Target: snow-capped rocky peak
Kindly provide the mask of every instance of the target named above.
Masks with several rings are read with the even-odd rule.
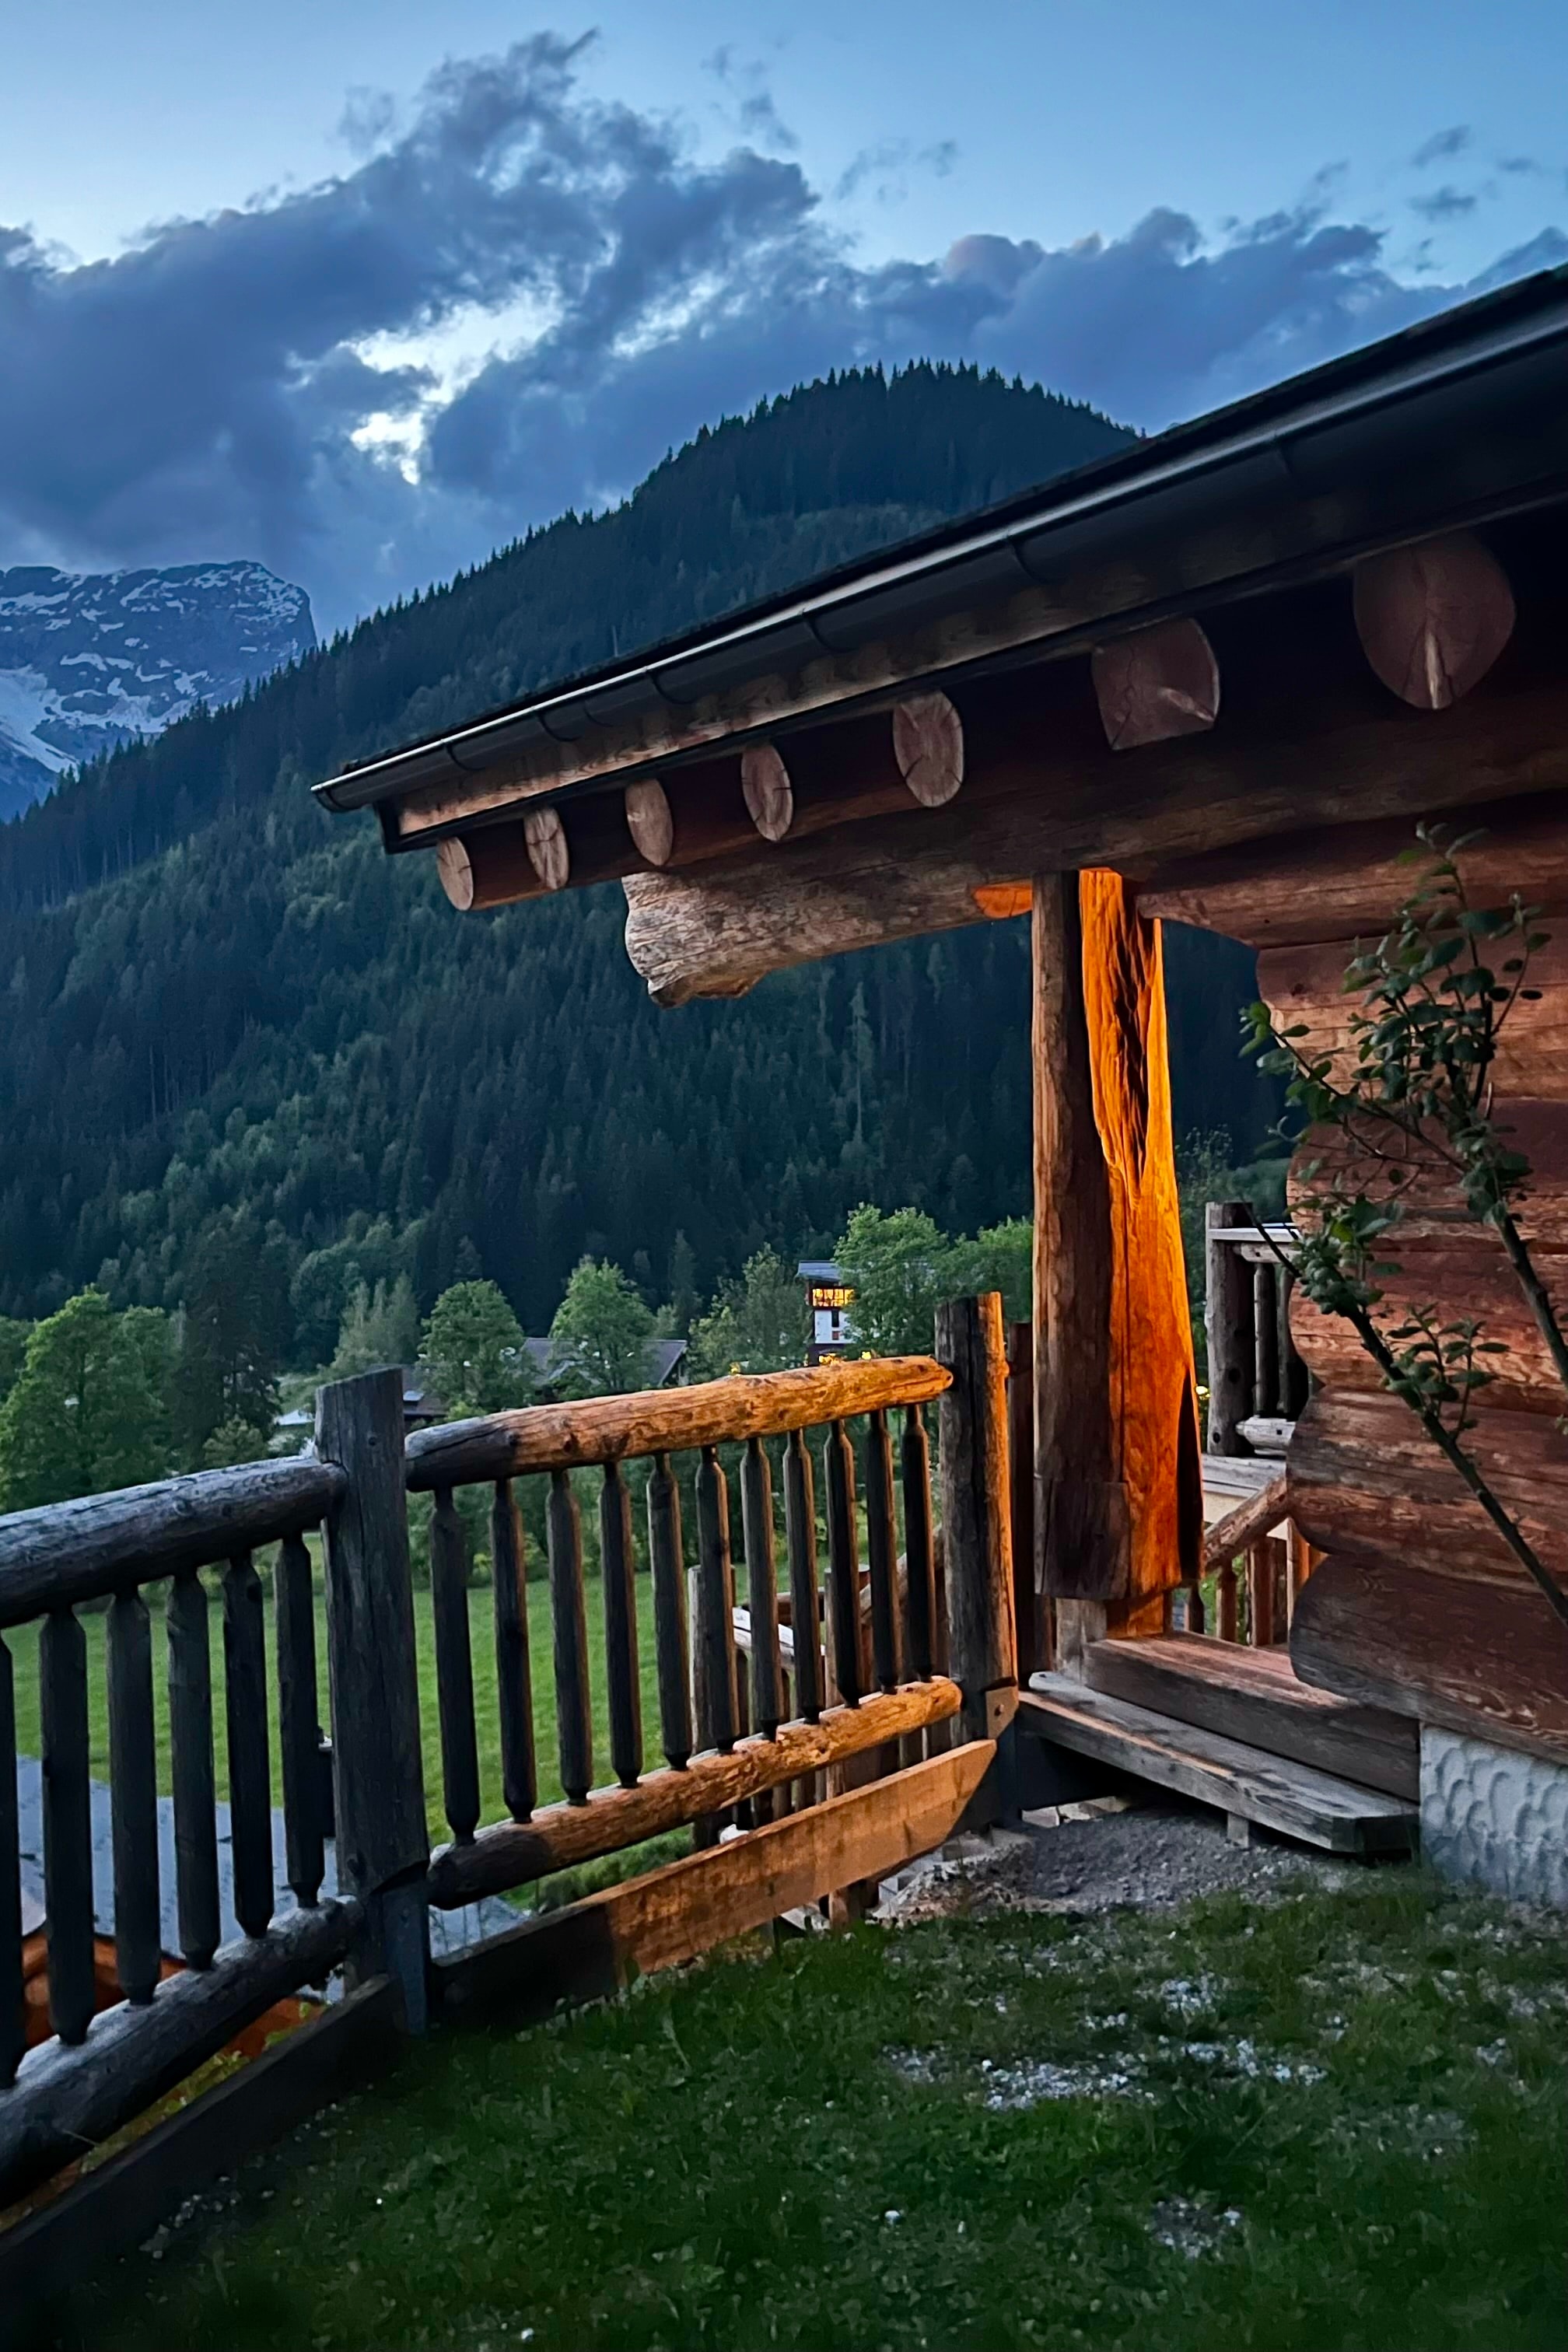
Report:
[[[61,773],[131,739],[157,732],[200,702],[217,705],[316,644],[307,594],[254,562],[237,562],[99,574],[73,574],[41,566],[0,570],[0,817],[14,815],[47,792]]]

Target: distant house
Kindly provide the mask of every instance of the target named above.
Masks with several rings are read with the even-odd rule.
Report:
[[[447,1407],[419,1367],[403,1368],[404,1391],[404,1421],[405,1432],[425,1427],[446,1418]],[[273,1429],[278,1452],[302,1452],[312,1440],[315,1416],[313,1405],[301,1405],[275,1417]]]
[[[576,1360],[573,1342],[547,1338],[527,1338],[523,1345],[533,1369],[538,1394],[548,1399],[559,1394],[562,1386],[574,1368]],[[646,1385],[658,1389],[683,1384],[689,1341],[684,1339],[659,1339],[648,1343],[648,1369]]]
[[[801,1261],[796,1269],[805,1286],[807,1305],[811,1315],[811,1332],[807,1350],[808,1365],[843,1354],[857,1342],[851,1314],[855,1299],[854,1288],[846,1282],[839,1267],[831,1261]]]

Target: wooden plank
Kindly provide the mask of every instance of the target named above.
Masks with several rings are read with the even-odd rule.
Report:
[[[363,1922],[362,1905],[331,1900],[312,1909],[288,1914],[263,1937],[229,1946],[205,1971],[183,1971],[164,1979],[149,2006],[119,2005],[98,2014],[81,2043],[47,2042],[27,2053],[12,2088],[0,2099],[0,2204],[16,2200],[164,2095],[283,1996],[324,1980]]]
[[[221,1559],[317,1522],[343,1490],[343,1474],[331,1461],[268,1462],[209,1472],[17,1513],[0,1518],[0,1628],[32,1621],[53,1607],[70,1605]]]
[[[430,1593],[435,1638],[436,1678],[442,1764],[444,1810],[453,1835],[460,1842],[472,1837],[481,1809],[468,1604],[468,1541],[450,1488],[437,1489],[431,1518],[429,1540]]]
[[[884,1877],[949,1837],[995,1754],[992,1740],[964,1746],[585,1899],[435,1966],[445,2003],[462,2012],[499,2007],[537,2017],[563,2001],[600,1999],[639,1975],[685,1962],[840,1885]]]
[[[109,1611],[106,1639],[116,1961],[121,1990],[132,2003],[150,2002],[161,1973],[158,1815],[150,1619],[140,1591],[117,1595]]]
[[[971,1739],[994,1736],[1010,1717],[1017,1677],[1014,1638],[1005,1353],[1001,1297],[993,1291],[979,1297],[945,1302],[936,1309],[937,1355],[953,1375],[940,1408],[939,1460],[951,1667],[963,1690],[964,1731]]]
[[[50,2023],[64,2043],[79,2043],[86,2035],[96,2004],[88,1702],[85,1638],[80,1623],[70,1610],[55,1610],[44,1621],[38,1642],[43,1793],[42,1804]]]
[[[280,1749],[286,1831],[288,1883],[302,1906],[315,1903],[323,1876],[325,1823],[322,1819],[321,1733],[311,1562],[303,1537],[290,1535],[280,1543],[274,1569],[274,1584]]]
[[[815,1723],[796,1722],[742,1738],[728,1748],[698,1754],[684,1769],[654,1770],[633,1786],[597,1790],[582,1802],[547,1807],[525,1825],[502,1822],[466,1845],[447,1847],[435,1855],[429,1875],[430,1899],[441,1907],[456,1907],[486,1893],[498,1893],[743,1803],[790,1780],[818,1770],[956,1715],[961,1696],[954,1683],[940,1678],[826,1710]]]
[[[1568,1636],[1522,1576],[1512,1586],[1446,1572],[1441,1551],[1427,1562],[1345,1554],[1321,1560],[1298,1599],[1289,1641],[1289,1657],[1300,1679],[1352,1699],[1563,1762],[1568,1759]]]
[[[526,1821],[536,1803],[538,1791],[523,1531],[511,1482],[502,1479],[494,1483],[490,1517],[493,1612],[503,1797],[512,1819]]]
[[[247,1936],[263,1936],[273,1915],[274,1888],[265,1643],[261,1585],[249,1553],[230,1559],[222,1577],[226,1743],[235,1915]]]
[[[388,2071],[405,2045],[395,2030],[391,1986],[376,1977],[293,2032],[0,2234],[0,2307],[15,2316],[72,2291],[97,2268],[143,2242],[159,2223],[311,2116]]]
[[[1021,1727],[1124,1771],[1319,1847],[1351,1853],[1406,1851],[1414,1842],[1415,1811],[1395,1798],[1103,1695],[1061,1675],[1037,1675],[1020,1700]]]
[[[773,1435],[900,1404],[931,1401],[946,1387],[946,1374],[928,1357],[825,1361],[817,1366],[766,1374],[738,1374],[685,1389],[659,1390],[530,1408],[416,1432],[407,1444],[408,1486],[417,1492],[536,1471],[552,1471]]]
[[[209,1607],[206,1591],[196,1570],[176,1573],[166,1601],[166,1619],[172,1772],[179,1943],[187,1968],[200,1970],[209,1965],[221,1939],[211,1686]]]
[[[1388,1709],[1358,1704],[1299,1680],[1283,1648],[1258,1650],[1191,1634],[1096,1643],[1088,1655],[1089,1686],[1116,1698],[1413,1802],[1419,1795],[1418,1742],[1414,1722]]]

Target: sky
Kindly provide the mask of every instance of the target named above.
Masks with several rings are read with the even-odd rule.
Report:
[[[270,0],[262,10],[228,0],[0,0],[0,562],[96,569],[247,557],[304,584],[325,628],[486,555],[535,522],[617,498],[700,425],[839,364],[960,357],[1022,374],[1153,432],[1568,254],[1568,12],[1559,0],[1210,0],[1202,13],[1174,0],[610,0],[588,15],[484,0]]]

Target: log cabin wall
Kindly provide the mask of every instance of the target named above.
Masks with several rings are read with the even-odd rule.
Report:
[[[1302,1593],[1290,1631],[1290,1655],[1301,1678],[1465,1733],[1568,1760],[1568,1641],[1492,1528],[1342,1320],[1322,1315],[1297,1291],[1291,1307],[1292,1334],[1315,1383],[1287,1460],[1291,1511],[1306,1538],[1327,1555]],[[1330,1053],[1344,1045],[1354,1003],[1342,985],[1357,941],[1378,938],[1415,884],[1410,826],[1377,824],[1319,834],[1166,869],[1140,895],[1142,907],[1226,931],[1259,949],[1259,989],[1279,1029],[1304,1025],[1306,1050]],[[1384,1282],[1390,1307],[1436,1302],[1445,1317],[1474,1314],[1507,1352],[1490,1360],[1495,1381],[1478,1395],[1467,1444],[1548,1565],[1568,1584],[1568,1441],[1559,1425],[1565,1399],[1494,1234],[1468,1221],[1454,1188],[1425,1174],[1412,1188],[1393,1252],[1403,1270]],[[1521,1224],[1559,1312],[1568,1311],[1568,817],[1557,800],[1481,803],[1463,814],[1486,833],[1458,858],[1473,904],[1502,905],[1515,888],[1543,909],[1540,928],[1551,936],[1529,974],[1542,993],[1510,1020],[1497,1065],[1497,1113],[1533,1170]],[[1292,1189],[1300,1192],[1302,1168],[1345,1150],[1342,1138],[1306,1136],[1293,1161]],[[1381,1179],[1371,1164],[1352,1172],[1373,1193]]]

